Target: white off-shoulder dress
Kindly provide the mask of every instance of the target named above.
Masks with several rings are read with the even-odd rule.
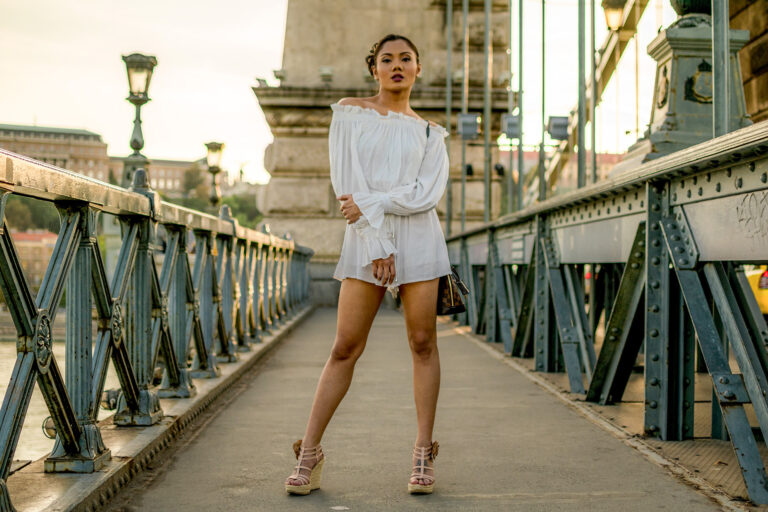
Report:
[[[330,169],[332,185],[336,195],[351,194],[363,214],[355,223],[347,224],[342,250],[334,275],[339,281],[349,277],[380,285],[373,275],[371,261],[394,254],[396,275],[395,282],[388,287],[393,294],[397,293],[399,284],[429,280],[451,273],[445,238],[435,208],[445,189],[450,169],[444,138],[449,134],[443,127],[431,125],[427,136],[427,122],[391,110],[386,116],[370,108],[335,103],[331,105],[333,112],[329,136]]]

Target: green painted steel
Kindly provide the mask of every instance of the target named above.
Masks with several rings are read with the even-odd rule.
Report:
[[[692,439],[694,430],[694,376],[698,366],[713,378],[714,437],[729,439],[736,451],[752,501],[768,504],[768,488],[762,461],[743,407],[751,407],[765,436],[768,432],[768,328],[744,275],[744,264],[766,264],[768,251],[768,233],[762,207],[768,199],[768,126],[763,122],[639,165],[604,181],[544,201],[484,225],[447,238],[452,264],[460,263],[473,288],[467,303],[477,312],[466,316],[474,332],[485,334],[489,342],[503,342],[503,350],[515,357],[533,357],[535,371],[567,371],[572,392],[584,393],[586,400],[609,404],[620,400],[640,355],[644,372],[644,434],[662,440]],[[605,332],[600,353],[596,355],[594,337],[597,331]],[[738,368],[732,372],[728,364],[729,349]],[[502,323],[508,310],[516,318]],[[593,277],[586,281],[587,266]]]
[[[219,360],[234,361],[237,349],[246,350],[251,342],[257,344],[266,327],[285,320],[308,300],[310,250],[289,239],[241,227],[224,207],[219,217],[161,202],[159,196],[149,188],[144,169],[135,171],[131,190],[102,183],[0,150],[0,286],[18,334],[18,355],[0,413],[0,510],[13,510],[6,483],[31,393],[37,381],[53,420],[57,436],[53,450],[44,463],[45,471],[88,472],[98,471],[111,457],[96,423],[110,359],[120,384],[115,425],[152,425],[164,417],[157,397],[186,398],[195,395],[194,378],[216,378]],[[6,201],[13,193],[53,202],[59,210],[62,225],[39,291],[33,295],[11,235],[4,221]],[[115,215],[121,223],[122,239],[117,264],[109,281],[97,238],[100,212]],[[66,288],[66,381],[53,354],[53,326]],[[91,324],[94,310],[98,326],[92,349]],[[162,385],[153,382],[157,367],[162,371]],[[192,368],[187,364],[193,351],[195,356]]]

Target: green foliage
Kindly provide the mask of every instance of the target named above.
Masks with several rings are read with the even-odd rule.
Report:
[[[241,226],[252,228],[256,228],[263,217],[262,213],[257,208],[255,199],[252,195],[244,194],[224,197],[221,204],[225,204],[230,206],[233,218],[236,218]],[[164,199],[169,202],[192,209],[216,215],[218,215],[218,209],[214,212],[207,198],[200,197],[195,195],[191,197]]]
[[[200,185],[204,184],[206,176],[202,168],[196,162],[184,172],[182,182],[182,188],[184,197],[189,197],[192,191],[196,191]]]
[[[60,226],[60,219],[55,207],[52,203],[28,197],[20,196],[13,196],[9,198],[6,208],[6,220],[11,228],[20,231],[26,231],[30,229],[42,229],[57,233]]]

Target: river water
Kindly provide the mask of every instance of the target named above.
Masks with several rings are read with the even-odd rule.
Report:
[[[35,460],[48,454],[52,448],[54,441],[45,437],[42,431],[42,423],[50,414],[36,383],[26,416],[14,457],[19,460]],[[17,355],[15,342],[2,341],[0,345],[0,396],[4,397],[12,374]],[[64,355],[65,349],[63,339],[58,340],[54,339],[53,352],[61,371],[66,372]],[[105,389],[118,388],[120,384],[110,362],[110,368],[107,375]],[[99,420],[107,417],[113,412],[100,409]]]

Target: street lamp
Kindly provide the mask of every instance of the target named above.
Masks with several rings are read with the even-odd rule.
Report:
[[[612,31],[617,31],[621,28],[623,19],[623,12],[626,0],[603,0],[601,5],[604,11],[607,26]]]
[[[218,180],[218,175],[221,170],[220,166],[224,144],[216,142],[210,142],[205,144],[207,151],[207,160],[208,172],[212,175],[211,190],[209,198],[211,205],[215,207],[221,202],[221,192]]]
[[[135,170],[139,168],[147,169],[149,161],[140,151],[144,145],[141,124],[140,112],[141,106],[149,101],[148,90],[154,67],[157,65],[157,59],[153,56],[148,56],[136,53],[121,57],[126,65],[129,84],[129,96],[127,100],[135,106],[135,115],[133,132],[130,141],[130,146],[134,151],[125,161],[123,177],[123,186],[130,186]]]

